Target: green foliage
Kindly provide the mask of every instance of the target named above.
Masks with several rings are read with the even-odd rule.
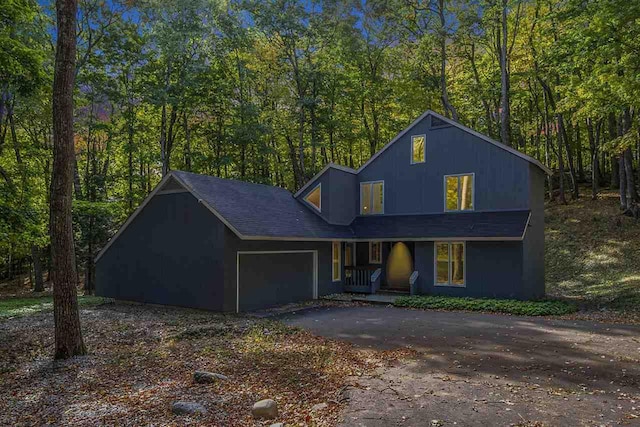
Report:
[[[537,316],[558,315],[568,314],[576,311],[577,307],[573,304],[568,302],[558,300],[524,301],[505,299],[485,299],[461,297],[433,296],[409,296],[407,297],[399,297],[394,304],[399,307],[404,307],[424,309],[454,310],[477,311],[501,313],[517,315]]]

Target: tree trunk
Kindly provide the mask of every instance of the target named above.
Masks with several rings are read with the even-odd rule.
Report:
[[[579,182],[584,182],[585,180],[583,159],[582,150],[582,144],[580,134],[580,126],[577,122],[575,129],[576,141],[576,154],[578,166],[578,170],[577,173]]]
[[[598,150],[598,142],[600,131],[601,121],[596,126],[597,137],[594,131],[592,120],[590,118],[586,120],[587,127],[589,144],[592,163],[591,168],[592,169],[591,174],[592,200],[597,200],[598,188],[600,181],[600,172]]]
[[[44,292],[44,285],[42,267],[41,257],[40,250],[37,245],[31,245],[31,251],[34,270],[34,292]]]
[[[511,146],[510,133],[510,102],[509,95],[510,87],[507,53],[508,36],[507,29],[507,16],[508,0],[502,0],[502,31],[501,35],[502,39],[500,43],[500,58],[501,80],[501,137],[502,143]]]
[[[441,98],[446,117],[451,117],[454,121],[459,121],[459,119],[457,111],[451,103],[449,99],[447,87],[446,70],[447,55],[446,50],[447,37],[444,0],[438,0],[438,12],[440,23],[440,76]]]
[[[76,289],[77,281],[72,223],[72,198],[74,163],[73,102],[76,50],[76,24],[77,4],[76,0],[56,0],[57,34],[53,92],[53,115],[54,155],[51,188],[50,222],[55,334],[55,359],[66,358],[86,353],[81,331]]]
[[[628,210],[629,204],[627,194],[627,183],[624,156],[623,154],[620,154],[618,158],[619,180],[620,209],[624,211]]]

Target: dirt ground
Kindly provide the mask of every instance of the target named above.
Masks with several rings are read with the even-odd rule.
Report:
[[[53,361],[53,317],[50,311],[4,319],[0,319],[0,426],[63,425],[68,426],[125,425],[135,426],[148,425],[161,426],[192,425],[215,426],[267,426],[274,422],[284,422],[288,425],[335,425],[345,404],[343,392],[348,379],[372,371],[394,357],[392,352],[363,352],[355,350],[351,344],[322,338],[268,319],[260,319],[176,308],[110,303],[81,309],[83,331],[89,354],[64,361]],[[277,400],[279,417],[269,421],[255,421],[251,415],[251,406],[257,401],[266,398]],[[189,401],[201,404],[207,409],[207,415],[177,416],[169,409],[174,401]],[[229,379],[211,384],[196,384],[193,380],[194,370],[207,370],[225,375]],[[314,405],[324,403],[321,410],[312,410]]]
[[[410,348],[413,356],[393,363],[390,367],[358,379],[349,392],[350,401],[342,416],[342,426],[444,426],[448,425],[533,426],[581,426],[640,425],[640,326],[457,312],[420,311],[376,306],[306,310],[283,318],[288,324],[304,328],[318,335],[348,341],[362,348],[383,350]]]

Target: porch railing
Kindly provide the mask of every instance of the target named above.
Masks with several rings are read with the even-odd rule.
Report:
[[[374,266],[345,266],[345,292],[374,293],[378,291],[380,287],[381,277],[381,268]]]
[[[417,293],[417,280],[419,276],[419,272],[414,270],[410,277],[409,281],[410,289],[410,295],[416,295]]]

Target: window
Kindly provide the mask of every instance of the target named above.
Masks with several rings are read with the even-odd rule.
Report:
[[[306,201],[319,211],[321,211],[321,184],[318,184],[314,189],[305,196],[304,200]]]
[[[375,182],[367,182],[361,183],[360,191],[361,207],[361,215],[376,214],[380,214],[384,213],[384,181],[377,181]]]
[[[415,135],[411,137],[411,164],[424,163],[425,161],[425,149],[426,135]]]
[[[445,176],[445,211],[459,211],[474,210],[474,174],[463,174],[461,175],[455,175]]]
[[[372,264],[381,264],[382,262],[382,243],[380,242],[370,242],[369,245],[369,263]]]
[[[438,286],[465,286],[465,242],[435,242],[435,263],[436,277],[435,284]]]
[[[333,282],[341,280],[341,246],[340,242],[332,242],[332,278]]]

